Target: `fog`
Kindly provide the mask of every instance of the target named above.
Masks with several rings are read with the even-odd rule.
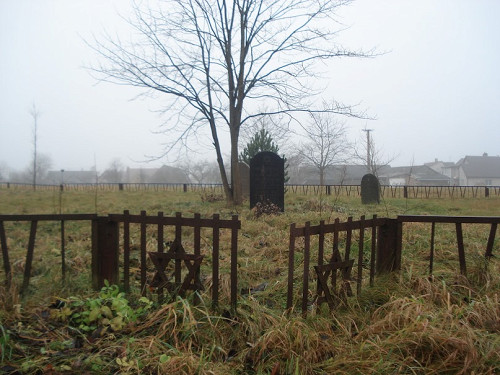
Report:
[[[500,24],[497,19],[500,9],[500,1],[434,0],[359,0],[342,10],[339,16],[346,29],[339,34],[339,42],[351,49],[376,49],[380,56],[368,59],[345,59],[331,60],[323,67],[326,75],[324,97],[355,105],[369,114],[374,120],[345,119],[351,140],[361,139],[365,127],[373,129],[372,136],[376,145],[393,165],[421,164],[436,159],[455,162],[465,155],[499,155],[500,95]],[[0,86],[0,164],[13,169],[24,169],[31,163],[33,150],[33,119],[30,115],[30,109],[34,103],[39,111],[37,148],[39,153],[51,157],[53,170],[105,169],[116,159],[131,167],[156,167],[164,163],[175,163],[175,155],[147,163],[148,157],[161,155],[166,135],[155,134],[164,120],[158,110],[170,99],[166,97],[135,99],[142,92],[136,88],[97,82],[84,67],[97,62],[97,55],[83,42],[106,31],[126,40],[130,34],[119,15],[128,16],[131,2],[121,0],[1,0],[0,5]],[[216,160],[208,139],[201,138],[194,158]],[[225,154],[230,151],[227,144],[222,147]]]

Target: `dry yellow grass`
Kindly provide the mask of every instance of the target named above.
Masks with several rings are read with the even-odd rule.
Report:
[[[488,231],[486,227],[463,227],[467,255],[468,279],[459,276],[454,232],[444,227],[437,230],[435,276],[428,279],[429,226],[421,224],[412,225],[405,234],[403,269],[399,274],[377,278],[373,289],[366,286],[360,296],[349,298],[346,305],[331,314],[325,306],[313,309],[305,320],[298,312],[284,313],[286,286],[289,224],[310,221],[314,224],[363,215],[395,216],[399,214],[491,215],[500,213],[500,199],[434,200],[387,200],[378,206],[362,206],[357,199],[286,195],[286,214],[256,218],[247,207],[227,207],[224,202],[203,202],[197,193],[133,192],[98,192],[97,196],[91,192],[63,192],[63,213],[121,213],[125,208],[136,214],[145,209],[152,215],[162,210],[167,216],[181,211],[185,217],[197,212],[206,217],[219,212],[224,219],[238,213],[242,224],[239,239],[239,290],[265,286],[259,293],[240,296],[236,315],[229,311],[228,255],[226,244],[221,251],[221,303],[219,309],[211,310],[209,292],[203,292],[201,305],[194,305],[192,296],[156,306],[121,330],[103,335],[86,334],[47,313],[53,300],[74,296],[82,300],[97,296],[89,287],[89,227],[68,224],[67,286],[61,287],[58,227],[47,225],[41,226],[35,252],[34,275],[30,292],[21,299],[17,293],[26,253],[27,227],[19,224],[6,224],[11,260],[16,273],[12,289],[0,287],[0,342],[2,364],[22,373],[51,372],[217,374],[425,374],[434,373],[493,374],[499,372],[500,344],[500,265],[497,257],[486,262],[483,257]],[[1,190],[0,213],[59,213],[57,192],[24,192]],[[202,234],[205,252],[209,252],[210,234]],[[132,306],[137,306],[137,293],[128,297]],[[155,249],[155,239],[149,239],[148,248]],[[497,238],[494,253],[500,252]],[[149,228],[152,237],[156,229]],[[204,280],[210,287],[210,277]]]

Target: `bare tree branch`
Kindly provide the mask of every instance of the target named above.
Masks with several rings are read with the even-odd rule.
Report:
[[[347,141],[345,125],[328,113],[310,113],[310,122],[306,125],[302,126],[306,140],[302,143],[299,151],[306,161],[318,169],[320,180],[320,186],[324,185],[325,170],[330,165],[343,163],[347,157],[347,152],[350,148],[349,142]]]
[[[321,90],[313,86],[312,78],[321,77],[316,63],[342,57],[372,57],[375,53],[348,50],[335,43],[335,37],[341,26],[334,17],[339,7],[349,4],[350,0],[164,0],[154,9],[147,1],[134,4],[135,15],[129,22],[136,34],[133,41],[124,44],[119,38],[108,35],[88,43],[104,60],[89,69],[101,80],[144,88],[147,94],[166,94],[169,99],[164,108],[165,113],[176,113],[161,130],[170,137],[165,146],[165,154],[185,144],[187,140],[205,129],[210,133],[228,202],[240,203],[241,196],[238,167],[238,141],[241,127],[249,120],[257,117],[287,115],[290,121],[295,120],[295,114],[325,112],[362,117],[363,113],[356,112],[354,107],[337,104],[328,109],[318,109],[312,105],[312,98],[320,94]],[[230,145],[231,185],[226,174],[219,134],[222,129],[229,130]],[[254,111],[264,105],[271,110],[263,112]]]

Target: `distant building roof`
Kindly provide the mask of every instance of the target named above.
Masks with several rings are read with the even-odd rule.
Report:
[[[451,179],[449,177],[437,172],[428,166],[424,165],[422,166],[412,166],[394,167],[390,168],[390,170],[387,176],[388,178],[409,177],[418,181],[422,181],[430,182],[434,181],[439,182],[447,182]]]
[[[428,162],[423,164],[434,169],[433,167],[438,165],[447,168],[451,168],[455,166],[456,164],[453,162],[448,162],[440,161],[436,159],[434,162]]]
[[[486,153],[482,156],[467,156],[458,162],[457,161],[457,166],[461,166],[467,178],[500,178],[500,156],[488,156]]]

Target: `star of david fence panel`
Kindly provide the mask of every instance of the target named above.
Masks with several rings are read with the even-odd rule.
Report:
[[[343,260],[338,248],[338,244],[334,244],[334,247],[332,256],[327,264],[314,266],[315,271],[318,279],[317,292],[317,298],[316,303],[319,305],[326,302],[331,310],[334,310],[339,303],[345,302],[346,297],[353,295],[350,283],[351,281],[351,273],[354,259],[347,259]],[[340,273],[340,287],[337,289],[337,273]],[[330,280],[331,286],[329,284]]]
[[[372,219],[367,219],[363,216],[357,221],[353,221],[351,216],[347,221],[342,223],[337,218],[331,225],[321,221],[319,225],[311,226],[310,222],[306,222],[304,227],[297,227],[295,223],[290,226],[288,282],[287,297],[287,309],[291,310],[296,302],[298,293],[302,314],[306,315],[311,306],[326,303],[332,310],[347,297],[353,295],[351,284],[355,286],[357,296],[361,293],[362,286],[368,281],[372,287],[374,281],[375,273],[389,272],[400,268],[400,261],[401,245],[400,236],[401,224],[395,219],[379,219],[375,214]],[[295,255],[300,251],[303,256],[302,279],[295,276]],[[316,291],[311,293],[309,283],[311,278],[316,278]],[[367,239],[370,244],[369,248],[365,249],[365,231],[372,235]],[[295,285],[301,285],[301,289],[296,294]],[[299,240],[302,248],[298,250]],[[364,275],[369,275],[366,281]],[[324,261],[328,257],[330,261]],[[311,266],[312,261],[316,263]]]
[[[201,263],[204,257],[201,255],[187,254],[184,249],[181,242],[174,240],[167,253],[157,252],[149,252],[149,256],[155,267],[155,273],[149,285],[154,288],[158,288],[158,292],[162,297],[162,289],[165,287],[172,297],[179,295],[184,298],[188,290],[199,292],[204,289],[200,276],[200,269]],[[178,275],[177,269],[169,276],[167,268],[171,260],[175,262],[179,261],[183,261],[188,273],[183,277]],[[182,281],[177,282],[178,278]]]
[[[221,219],[217,213],[210,218],[203,218],[197,213],[192,217],[185,217],[179,212],[174,216],[165,216],[161,211],[156,215],[147,215],[145,210],[138,215],[133,215],[127,210],[122,214],[112,214],[108,216],[108,221],[120,223],[120,249],[123,254],[123,287],[128,292],[133,286],[139,286],[142,294],[146,293],[148,289],[159,294],[159,299],[165,290],[172,298],[177,295],[184,296],[189,292],[204,290],[203,279],[206,279],[211,293],[212,306],[219,305],[221,278],[229,276],[230,293],[229,297],[231,306],[235,307],[237,298],[237,255],[238,233],[241,223],[236,214],[230,219]],[[230,275],[220,275],[219,259],[222,252],[229,253],[230,259]],[[229,241],[220,242],[223,231],[229,231]]]

